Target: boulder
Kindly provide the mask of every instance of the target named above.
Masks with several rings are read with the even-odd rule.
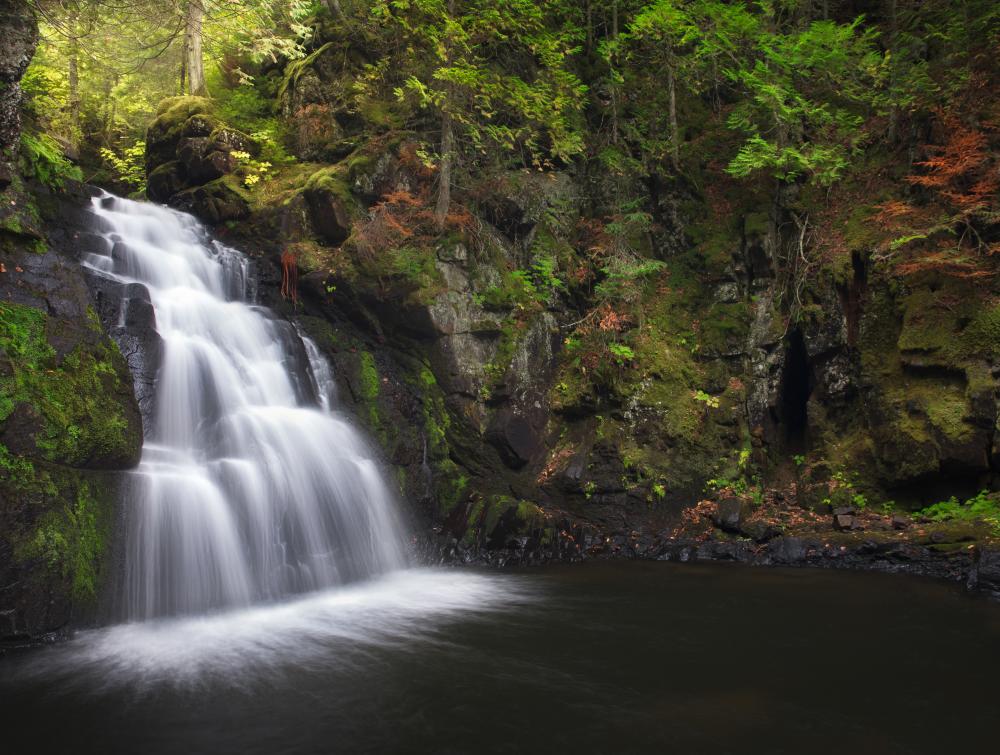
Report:
[[[781,534],[781,529],[775,525],[761,520],[756,520],[742,524],[740,528],[741,533],[758,543],[768,542]]]
[[[856,529],[856,517],[850,514],[843,513],[845,514],[835,514],[833,518],[833,524],[834,528],[840,531],[846,531]]]
[[[149,174],[147,181],[147,195],[151,200],[159,202],[166,202],[185,188],[187,184],[183,164],[179,161],[173,160],[160,165]]]
[[[897,514],[891,517],[891,527],[896,530],[905,530],[910,526],[911,520],[907,516]]]
[[[0,153],[16,146],[20,134],[22,93],[20,87],[20,80],[32,58],[38,39],[38,29],[30,3],[20,0],[0,0],[0,15],[3,19],[3,32],[0,36]],[[9,166],[0,177],[0,190],[10,183],[12,173]]]
[[[207,224],[213,225],[245,218],[250,215],[250,207],[245,198],[227,182],[227,178],[221,178],[209,183],[182,191],[169,198],[169,205],[194,215]]]
[[[163,101],[158,108],[156,117],[147,130],[146,141],[147,195],[152,199],[192,213],[208,224],[216,224],[246,217],[249,213],[249,206],[240,191],[238,178],[226,183],[224,179],[238,169],[240,162],[232,153],[239,151],[255,156],[259,154],[260,147],[251,137],[222,123],[215,114],[212,101],[199,97],[173,97]]]
[[[351,203],[336,193],[321,189],[315,189],[302,192],[307,204],[310,223],[317,236],[328,245],[338,246],[344,242],[350,234],[351,222]]]
[[[487,439],[499,452],[505,463],[513,469],[520,469],[532,460],[541,448],[541,437],[528,417],[522,415],[512,408],[505,407],[496,414],[487,434]]]
[[[750,514],[750,503],[742,499],[733,497],[724,499],[718,502],[715,513],[712,514],[712,519],[715,526],[725,531],[733,533],[740,533],[744,521]]]

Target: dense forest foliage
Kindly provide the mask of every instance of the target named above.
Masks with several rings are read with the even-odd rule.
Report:
[[[439,173],[434,212],[440,225],[448,211],[452,185],[475,189],[469,178],[512,167],[545,170],[588,161],[620,183],[594,239],[619,256],[656,221],[643,205],[644,181],[681,180],[718,195],[717,209],[735,194],[770,197],[791,209],[802,234],[830,246],[837,230],[825,226],[863,185],[879,211],[862,224],[877,237],[879,254],[904,274],[928,265],[970,276],[990,272],[997,178],[991,145],[996,135],[995,90],[998,14],[992,2],[836,2],[724,2],[716,0],[637,2],[387,0],[337,1],[178,0],[169,3],[60,0],[36,3],[42,41],[22,84],[33,125],[24,139],[43,158],[52,139],[85,168],[88,178],[143,187],[142,140],[159,100],[174,94],[209,94],[234,125],[267,141],[272,165],[288,161],[291,128],[325,128],[321,104],[287,119],[288,95],[300,70],[336,38],[348,41],[343,66],[358,72],[343,94],[357,111],[380,109],[388,127],[414,129],[423,137],[420,159]],[[905,174],[886,176],[888,164]]]

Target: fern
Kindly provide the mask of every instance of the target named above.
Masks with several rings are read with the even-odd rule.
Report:
[[[22,155],[25,161],[28,172],[51,189],[62,189],[67,179],[77,181],[83,180],[82,171],[65,157],[59,144],[49,134],[41,133],[34,135],[26,132],[21,135]]]

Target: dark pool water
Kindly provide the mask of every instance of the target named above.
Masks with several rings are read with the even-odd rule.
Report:
[[[459,570],[414,570],[376,583],[239,613],[86,632],[71,642],[0,659],[0,750],[6,753],[508,753],[946,753],[995,751],[1000,744],[1000,605],[966,596],[955,586],[903,577],[856,573],[631,562],[587,564],[504,574]]]

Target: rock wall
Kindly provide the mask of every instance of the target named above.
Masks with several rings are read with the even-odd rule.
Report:
[[[1,0],[0,5],[0,26],[3,30],[0,40],[0,191],[4,191],[11,182],[15,171],[13,158],[20,138],[22,93],[20,87],[20,81],[33,55],[38,39],[38,31],[35,17],[28,3],[23,0]]]
[[[872,256],[872,248],[845,235],[833,255],[797,246],[800,217],[785,209],[800,186],[774,197],[741,190],[734,201],[716,202],[697,176],[649,176],[641,187],[627,186],[593,162],[541,172],[469,167],[443,230],[428,224],[436,175],[420,155],[426,134],[405,130],[420,117],[399,113],[399,103],[361,99],[347,84],[363,63],[352,43],[327,30],[329,40],[272,82],[297,161],[276,169],[265,190],[245,186],[209,134],[235,131],[196,98],[169,99],[149,132],[151,197],[188,209],[216,224],[218,233],[260,259],[262,299],[297,321],[331,357],[342,384],[342,397],[382,446],[405,495],[456,559],[560,558],[595,550],[652,554],[651,543],[680,538],[748,540],[760,546],[784,536],[825,537],[838,521],[856,538],[887,531],[904,540],[917,530],[893,529],[892,515],[997,486],[997,283],[916,274],[903,280]],[[614,243],[628,252],[601,257],[622,191],[636,196],[649,222],[638,230],[618,230]],[[238,223],[216,211],[216,199],[196,191],[227,180],[245,201]],[[301,273],[298,304],[281,299],[279,256],[293,256]],[[717,509],[734,498],[754,508],[750,530],[723,526]],[[936,533],[950,544],[996,539],[982,521],[970,531]],[[790,275],[794,254],[803,260],[809,275]],[[600,288],[620,289],[603,305]],[[206,159],[215,177],[200,172]]]
[[[80,186],[57,196],[43,186],[28,185],[18,175],[4,194],[0,216],[0,428],[0,644],[33,640],[96,616],[113,568],[119,480],[115,472],[137,464],[142,444],[142,422],[126,360],[105,331],[76,255],[84,246],[70,220],[90,198]]]

